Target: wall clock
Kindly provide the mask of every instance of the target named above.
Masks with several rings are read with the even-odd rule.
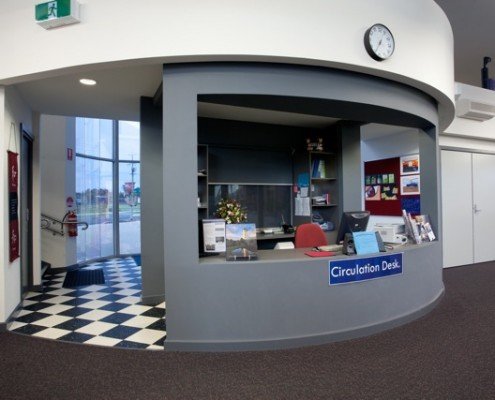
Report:
[[[382,61],[387,59],[393,54],[395,47],[395,43],[394,38],[391,32],[385,25],[381,24],[375,24],[366,31],[364,39],[365,47],[369,55],[374,59],[378,61]]]

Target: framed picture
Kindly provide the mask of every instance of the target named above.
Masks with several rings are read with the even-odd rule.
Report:
[[[365,200],[368,201],[380,201],[381,199],[381,186],[379,185],[371,185],[365,187]]]
[[[400,174],[403,175],[419,174],[420,172],[420,165],[419,154],[414,154],[416,155],[412,155],[400,157]]]
[[[406,195],[419,195],[420,193],[420,175],[410,175],[406,176],[401,176],[400,180],[401,186],[401,195],[405,196]]]

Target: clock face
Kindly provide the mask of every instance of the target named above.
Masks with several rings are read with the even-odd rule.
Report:
[[[390,57],[394,53],[395,44],[393,36],[389,29],[385,26],[381,24],[376,24],[367,30],[365,37],[365,46],[370,56],[376,60],[382,61]]]

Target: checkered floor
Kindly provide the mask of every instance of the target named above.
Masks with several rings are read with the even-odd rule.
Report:
[[[141,267],[137,265],[132,257],[127,257],[91,264],[84,268],[103,268],[106,285],[83,286],[75,288],[62,288],[66,273],[45,274],[43,281],[43,290],[39,292],[29,292],[25,297],[21,308],[17,310],[8,326],[10,331],[44,338],[88,344],[116,347],[162,350],[166,334],[165,303],[154,306],[141,304]]]

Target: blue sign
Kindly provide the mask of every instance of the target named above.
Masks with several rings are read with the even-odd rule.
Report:
[[[394,254],[367,258],[329,261],[329,285],[341,284],[369,280],[402,273],[402,253]]]

